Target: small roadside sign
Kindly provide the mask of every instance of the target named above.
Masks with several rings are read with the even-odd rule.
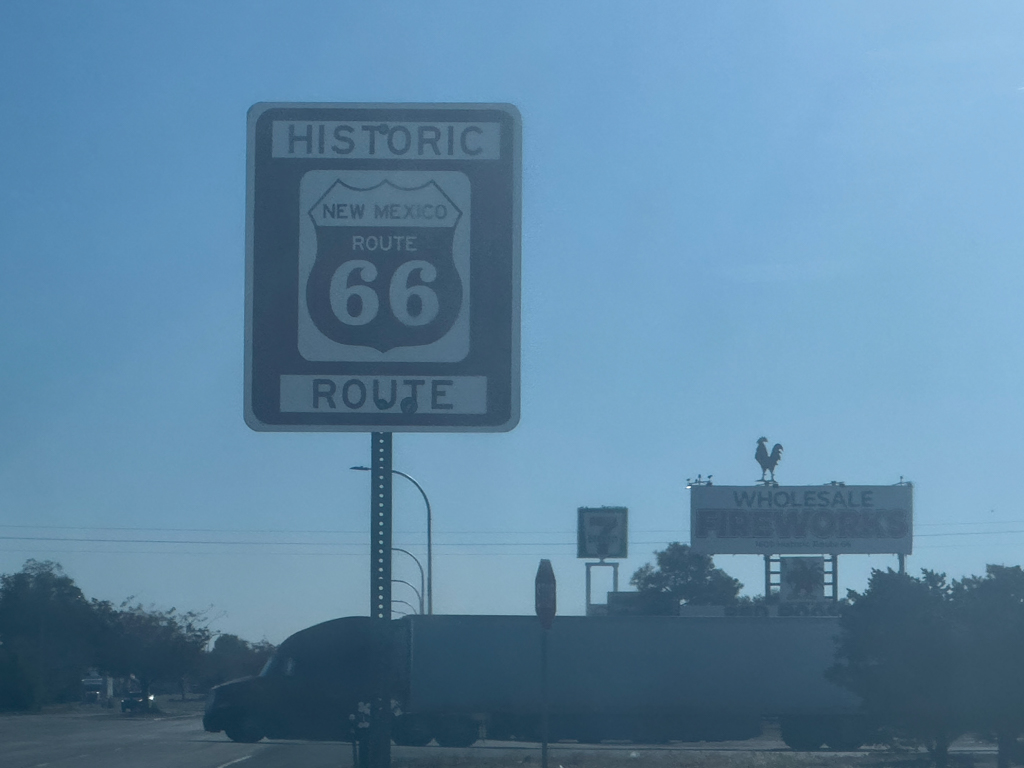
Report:
[[[306,431],[508,431],[519,419],[521,119],[515,107],[507,104],[261,104],[253,105],[248,116],[246,272],[245,420],[255,430]]]
[[[535,610],[544,630],[550,630],[556,613],[556,580],[550,560],[541,559],[535,579]]]
[[[628,509],[624,507],[608,507],[590,508],[580,507],[578,511],[578,531],[577,558],[628,558]]]

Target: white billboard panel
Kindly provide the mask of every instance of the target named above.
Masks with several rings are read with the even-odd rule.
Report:
[[[765,486],[749,487],[703,485],[691,487],[691,547],[696,552],[707,554],[910,554],[912,550],[912,485],[903,484],[890,486]]]

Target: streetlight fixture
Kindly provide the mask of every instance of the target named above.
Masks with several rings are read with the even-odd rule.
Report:
[[[427,517],[427,575],[426,582],[427,614],[432,616],[432,513],[429,499],[423,488],[413,477],[399,470],[391,469],[392,473],[403,477],[411,482],[419,491],[426,505]],[[351,470],[362,471],[370,471],[370,467],[362,466],[352,466]]]

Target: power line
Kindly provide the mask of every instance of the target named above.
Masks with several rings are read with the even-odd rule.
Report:
[[[0,536],[0,540],[11,541],[77,542],[84,543],[188,545],[272,546],[362,546],[363,542],[283,541],[204,540],[172,539],[110,538],[27,536]],[[536,541],[532,542],[445,542],[435,543],[434,547],[493,547],[516,546],[576,546],[576,542],[562,541],[553,542]],[[659,545],[661,541],[633,542],[639,545]]]
[[[178,532],[239,533],[264,534],[364,534],[368,532],[368,528],[346,530],[342,529],[253,529],[231,528],[188,528],[85,526],[10,524],[0,524],[0,528],[51,530],[70,530]],[[564,529],[555,531],[533,530],[506,530],[484,529],[479,530],[461,529],[437,530],[440,534],[491,534],[495,535],[536,534],[552,533],[560,535],[564,533]],[[681,529],[635,529],[636,533],[653,534],[667,533],[679,534]]]
[[[363,542],[339,541],[266,541],[222,538],[214,539],[137,538],[131,537],[110,538],[65,536],[38,536],[0,535],[0,540],[11,541],[69,542],[123,544],[202,545],[255,546],[354,546]],[[445,547],[461,546],[484,547],[555,546],[574,546],[576,541],[462,541],[436,542],[436,546]],[[1024,534],[1024,529],[1015,530],[973,531],[916,534],[914,538],[1014,535]],[[639,546],[659,545],[665,543],[660,540],[633,540],[633,544]],[[359,536],[368,535],[368,531],[353,532]],[[457,535],[469,535],[471,532],[451,532]],[[539,531],[515,533],[537,535]],[[506,536],[514,532],[505,532]]]
[[[109,531],[130,531],[141,532],[145,531],[162,532],[202,532],[280,534],[296,533],[309,534],[355,534],[366,533],[369,529],[355,529],[351,530],[333,529],[311,529],[307,530],[289,529],[249,529],[227,528],[182,528],[148,527],[87,526],[47,525],[15,524],[0,524],[0,528],[51,530],[86,530]]]
[[[35,554],[42,552],[48,555],[81,554],[99,554],[115,556],[144,555],[219,557],[245,556],[250,557],[365,557],[366,552],[285,552],[219,551],[141,550],[133,550],[62,549],[58,550],[44,549],[0,549],[0,553]],[[512,557],[517,558],[550,555],[550,552],[528,552],[446,552],[446,558],[479,557]]]
[[[18,549],[0,548],[0,553],[33,555],[98,554],[113,556],[155,555],[172,556],[221,557],[352,557],[361,558],[367,554],[361,549],[345,552],[287,551],[289,552],[243,550],[221,551],[214,550],[198,551],[123,549],[54,549],[46,548]],[[486,557],[501,557],[518,558],[551,555],[550,551],[527,551],[512,552],[450,551],[445,553],[445,558]],[[955,548],[974,549],[960,544],[927,544],[915,548],[915,550],[930,550]],[[574,553],[570,550],[564,553],[566,557],[572,557]],[[875,553],[875,556],[885,557],[886,553]]]
[[[1008,530],[1006,531],[966,531],[942,533],[933,533],[915,534],[915,538],[932,537],[969,536],[988,535],[1002,535],[1019,534],[1024,533],[1024,530]]]
[[[155,532],[268,534],[306,534],[319,535],[326,534],[357,535],[367,533],[368,529],[341,529],[223,528],[160,527],[144,526],[80,526],[45,524],[22,524],[0,523],[0,528],[39,530]],[[473,534],[506,535],[549,533],[564,534],[564,529],[556,531],[531,530],[463,529],[438,530],[442,534]],[[975,520],[956,522],[930,523],[921,522],[915,523],[915,528],[956,527],[982,525],[1024,525],[1024,520],[1003,520],[993,521]],[[679,535],[685,533],[685,528],[657,529],[645,529],[634,529],[634,533]]]
[[[949,522],[941,523],[919,523],[915,527],[945,527],[975,525],[1015,525],[1024,524],[1024,520],[1013,520],[991,521],[976,520],[972,521]]]

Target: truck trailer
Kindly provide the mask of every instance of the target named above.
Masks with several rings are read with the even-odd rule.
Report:
[[[793,749],[855,749],[864,741],[856,696],[826,680],[825,672],[833,663],[839,621],[831,617],[791,617],[557,616],[548,635],[548,702],[551,739],[593,743],[611,739],[643,742],[735,740],[759,735],[765,718],[779,719],[783,740]],[[391,621],[385,637],[368,617],[345,617],[304,629],[285,640],[259,676],[220,685],[211,691],[204,720],[207,731],[224,731],[235,741],[252,741],[264,737],[350,740],[359,736],[358,724],[372,698],[382,653],[390,654],[394,738],[397,744],[418,745],[434,739],[442,746],[469,746],[483,734],[495,740],[539,740],[542,707],[541,648],[543,628],[533,616],[415,615]]]

